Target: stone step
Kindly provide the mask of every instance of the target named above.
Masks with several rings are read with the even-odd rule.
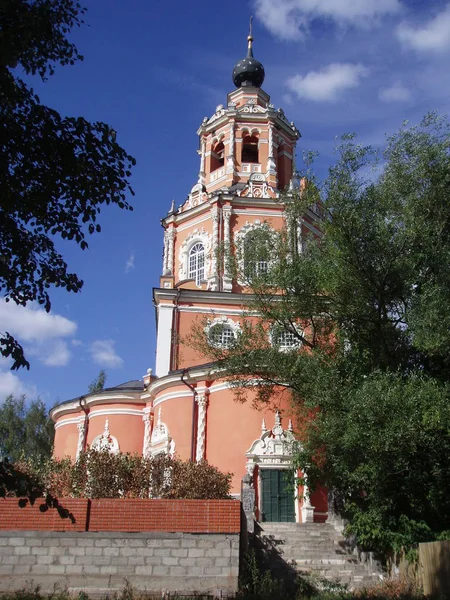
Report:
[[[370,587],[379,581],[379,575],[370,572],[367,565],[360,563],[357,557],[349,552],[344,538],[328,523],[323,524],[311,523],[300,524],[294,523],[261,523],[259,537],[273,572],[282,575],[283,570],[289,569],[305,575],[309,574],[332,581],[337,581],[352,588]]]
[[[343,556],[352,554],[346,550],[348,549],[339,546],[335,546],[330,544],[316,545],[300,544],[302,545],[294,544],[277,544],[275,547],[279,550],[285,553],[289,553],[294,552],[300,554],[311,553],[309,552],[318,553],[330,552],[333,554]]]
[[[327,555],[306,555],[306,554],[301,557],[298,555],[285,555],[283,554],[279,557],[286,562],[290,563],[290,562],[294,561],[298,564],[316,564],[314,563],[323,564],[347,564],[356,565],[360,564],[355,557],[349,556],[342,557],[329,554]]]
[[[346,546],[325,541],[321,543],[304,541],[299,542],[296,540],[286,540],[286,542],[282,542],[270,540],[261,540],[267,548],[275,547],[289,551],[292,550],[302,552],[310,550],[321,551],[328,549],[336,553],[347,554],[349,553]]]
[[[331,540],[325,540],[321,541],[313,540],[310,541],[306,540],[275,540],[264,538],[260,538],[262,542],[268,547],[292,548],[300,549],[315,548],[320,549],[327,548],[331,548],[336,551],[346,552],[348,547],[343,544],[342,545]]]

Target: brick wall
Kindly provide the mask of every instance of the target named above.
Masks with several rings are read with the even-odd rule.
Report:
[[[238,533],[240,529],[240,502],[236,500],[161,500],[139,499],[101,499],[97,500],[79,499],[59,499],[59,508],[49,508],[43,512],[44,500],[37,500],[32,507],[29,501],[24,508],[20,507],[17,498],[0,499],[0,530],[69,531],[86,531],[149,532],[153,531],[166,532],[209,533]]]
[[[211,533],[235,533],[240,531],[240,502],[236,500],[158,500],[130,499],[116,500],[100,499],[91,501],[89,531],[127,531],[131,532],[152,531]]]
[[[200,593],[222,596],[234,594],[237,589],[239,562],[239,534],[177,533],[117,533],[18,531],[11,533],[3,530],[0,534],[0,593],[38,585],[43,593],[53,592],[56,585],[75,594],[81,589],[92,595],[103,595],[112,593],[123,587],[126,579],[135,587],[143,592],[161,594],[161,590],[186,595]]]
[[[0,501],[0,530],[24,530],[47,531],[86,531],[89,499],[64,499],[59,502],[57,507],[53,508],[47,507],[43,499],[37,499],[32,506],[29,501],[21,500],[19,506],[19,500],[16,498],[2,498]]]

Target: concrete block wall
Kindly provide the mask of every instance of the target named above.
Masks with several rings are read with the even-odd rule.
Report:
[[[42,592],[52,592],[57,585],[75,592],[82,590],[91,595],[100,595],[123,588],[126,579],[135,587],[145,592],[161,594],[163,590],[183,594],[206,593],[221,596],[231,595],[236,592],[239,566],[239,533],[184,533],[150,532],[145,533],[10,531],[0,531],[0,593],[23,588],[32,585],[40,585]]]

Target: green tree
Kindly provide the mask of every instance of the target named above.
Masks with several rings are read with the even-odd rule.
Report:
[[[101,369],[97,377],[89,384],[88,389],[89,393],[93,393],[96,392],[101,391],[105,388],[104,387],[107,375],[106,374],[105,370]]]
[[[83,250],[88,247],[86,235],[101,231],[98,219],[102,206],[112,204],[131,211],[127,198],[132,165],[136,163],[116,141],[116,132],[108,125],[101,122],[90,123],[82,117],[63,117],[55,110],[42,104],[32,88],[20,77],[20,73],[46,80],[58,65],[71,65],[83,58],[68,37],[70,30],[81,25],[84,11],[76,0],[3,0],[0,9],[0,123],[2,133],[0,144],[0,192],[2,200],[0,207],[0,292],[6,299],[23,305],[36,300],[48,312],[51,307],[49,289],[56,285],[74,293],[81,290],[83,282],[76,274],[71,272],[55,244],[59,238],[73,241]],[[20,343],[8,331],[0,333],[0,350],[2,355],[13,359],[12,369],[29,366]]]
[[[450,530],[450,404],[449,367],[450,353],[450,129],[447,121],[430,113],[418,127],[405,126],[388,140],[381,158],[373,149],[357,144],[353,136],[345,136],[338,149],[338,159],[324,182],[318,182],[310,171],[305,173],[308,183],[304,192],[285,196],[288,228],[282,233],[269,270],[251,282],[250,309],[262,315],[259,323],[246,319],[237,343],[225,351],[203,342],[203,348],[227,370],[241,400],[252,389],[259,402],[266,402],[280,390],[289,388],[298,417],[302,449],[297,460],[312,485],[320,481],[333,490],[341,511],[350,520],[349,529],[365,547],[386,551],[435,538]],[[295,237],[296,228],[310,205],[321,214],[321,237],[312,234],[299,244]],[[280,351],[278,343],[270,344],[268,331],[283,331],[297,342],[290,351]],[[201,325],[193,336],[198,341],[203,333]]]
[[[27,403],[25,396],[17,397],[10,395],[0,407],[0,456],[2,460],[6,459],[11,462],[17,461],[23,457],[29,459],[49,458],[52,453],[54,434],[54,425],[42,400],[38,399]]]

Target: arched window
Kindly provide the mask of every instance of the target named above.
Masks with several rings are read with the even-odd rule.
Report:
[[[244,270],[244,278],[249,282],[256,277],[262,276],[268,272],[269,268],[271,244],[269,231],[262,228],[258,228],[250,231],[245,235],[243,246]]]
[[[246,135],[243,137],[242,154],[242,163],[259,163],[258,138],[256,135]]]
[[[222,141],[220,141],[213,146],[211,150],[210,171],[212,172],[224,166],[224,145]]]
[[[188,279],[194,279],[197,285],[201,284],[205,277],[205,252],[204,247],[202,243],[199,242],[194,244],[191,248],[189,252],[188,259]]]
[[[234,344],[236,340],[236,335],[234,330],[229,324],[225,323],[216,323],[209,328],[208,336],[208,340],[211,346],[227,349],[231,348]]]

